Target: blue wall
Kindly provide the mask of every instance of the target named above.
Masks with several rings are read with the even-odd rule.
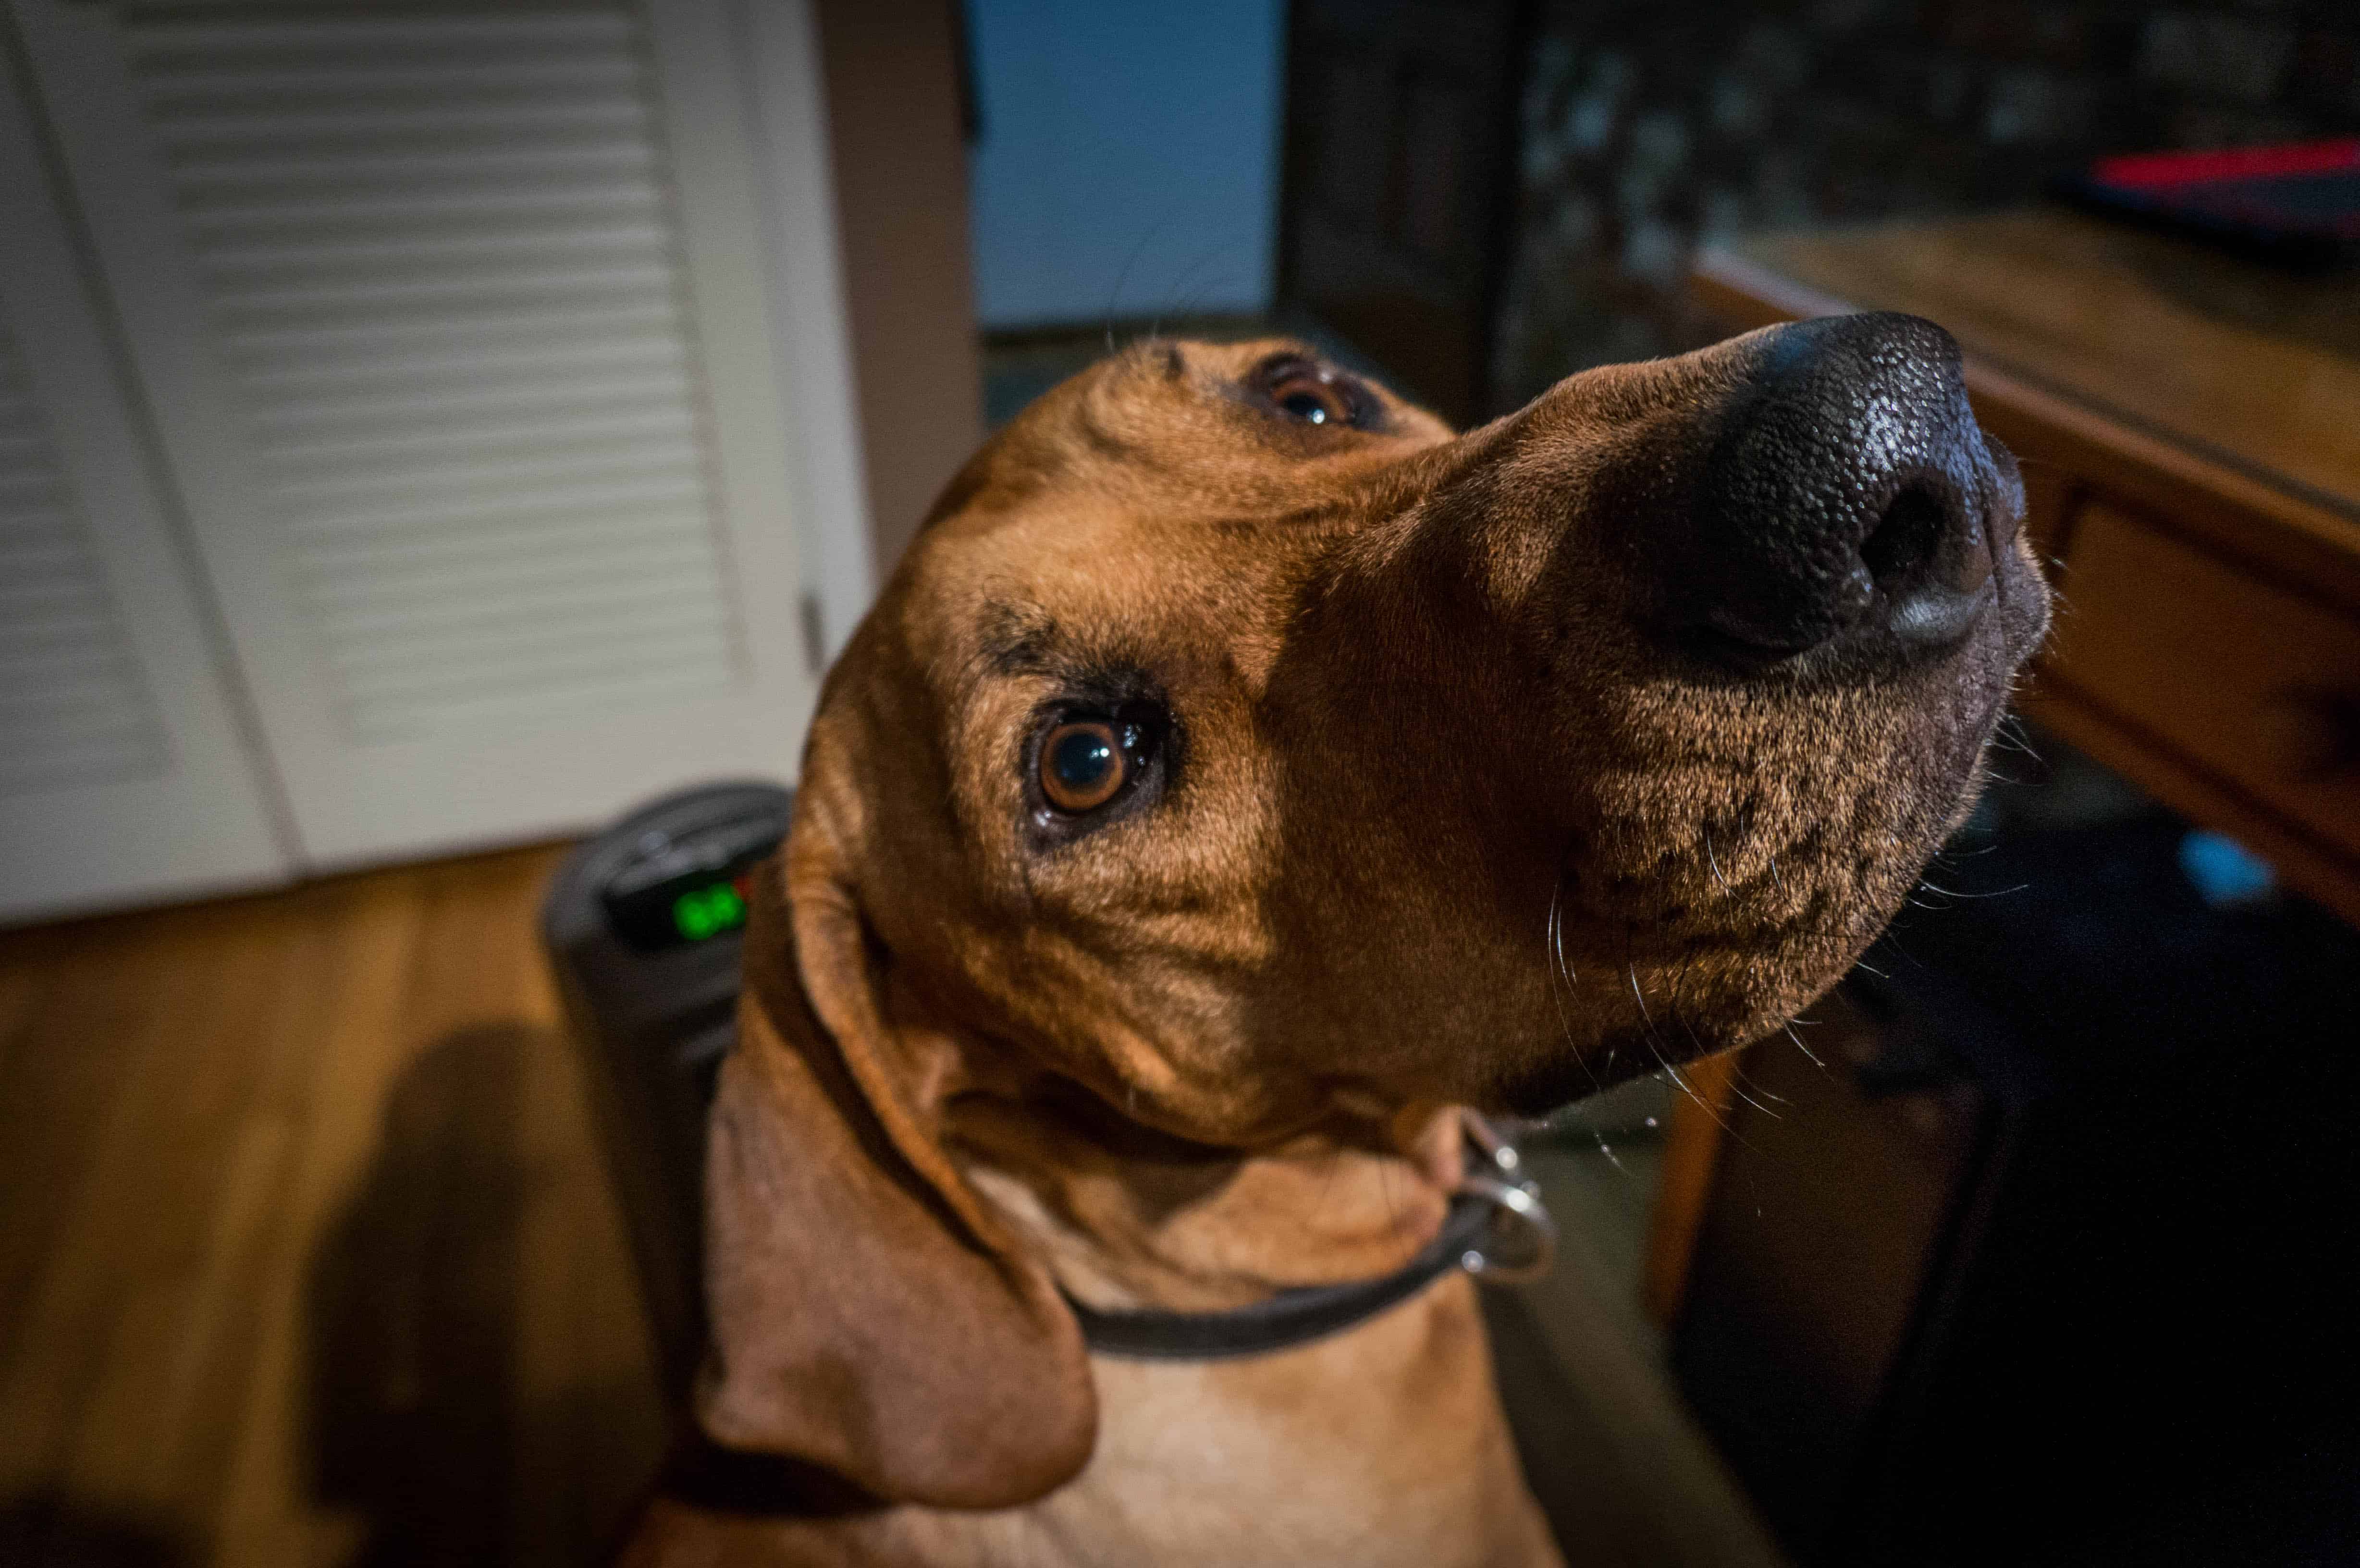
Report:
[[[1008,328],[1206,312],[1259,311],[1270,304],[1273,255],[1284,16],[1282,0],[967,0],[983,135],[971,155],[970,181],[978,315],[986,328]]]

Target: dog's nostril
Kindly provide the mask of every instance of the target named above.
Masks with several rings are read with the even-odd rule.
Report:
[[[1791,324],[1733,344],[1732,358],[1743,373],[1714,418],[1689,508],[1665,539],[1666,601],[1684,636],[1700,626],[1759,661],[1842,640],[1869,658],[1905,658],[1908,649],[1947,647],[1971,631],[1990,596],[1984,589],[1995,563],[1983,515],[1998,482],[1968,401],[1958,345],[1933,323],[1904,316],[1867,315]]]
[[[1910,485],[1902,489],[1860,547],[1861,557],[1879,588],[1894,598],[1907,593],[1927,582],[1950,528],[1947,511],[1941,501],[1921,485]]]

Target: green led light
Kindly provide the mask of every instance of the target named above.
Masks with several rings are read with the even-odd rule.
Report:
[[[675,930],[685,941],[699,942],[743,924],[746,905],[732,885],[723,883],[687,891],[675,898],[672,912]]]

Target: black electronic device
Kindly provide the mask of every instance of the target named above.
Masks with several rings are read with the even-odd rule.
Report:
[[[577,848],[558,869],[543,903],[541,930],[585,1063],[600,1138],[618,1192],[671,1395],[683,1398],[702,1351],[701,1240],[705,1119],[720,1062],[734,1040],[747,874],[782,842],[792,796],[773,783],[729,782],[689,788],[651,801]]]

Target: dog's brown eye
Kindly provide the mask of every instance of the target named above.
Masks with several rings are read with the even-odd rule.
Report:
[[[1126,784],[1131,766],[1116,725],[1107,721],[1087,720],[1063,723],[1050,732],[1041,746],[1040,784],[1046,800],[1058,810],[1073,813],[1092,811],[1112,800]]]
[[[1352,423],[1354,410],[1349,398],[1340,388],[1306,371],[1284,376],[1272,385],[1270,396],[1273,404],[1291,417],[1314,425]]]
[[[1034,849],[1054,850],[1126,818],[1161,799],[1169,780],[1173,759],[1168,744],[1175,733],[1170,715],[1159,699],[1138,697],[1104,706],[1065,707],[1045,713],[1027,745],[1026,830]]]

